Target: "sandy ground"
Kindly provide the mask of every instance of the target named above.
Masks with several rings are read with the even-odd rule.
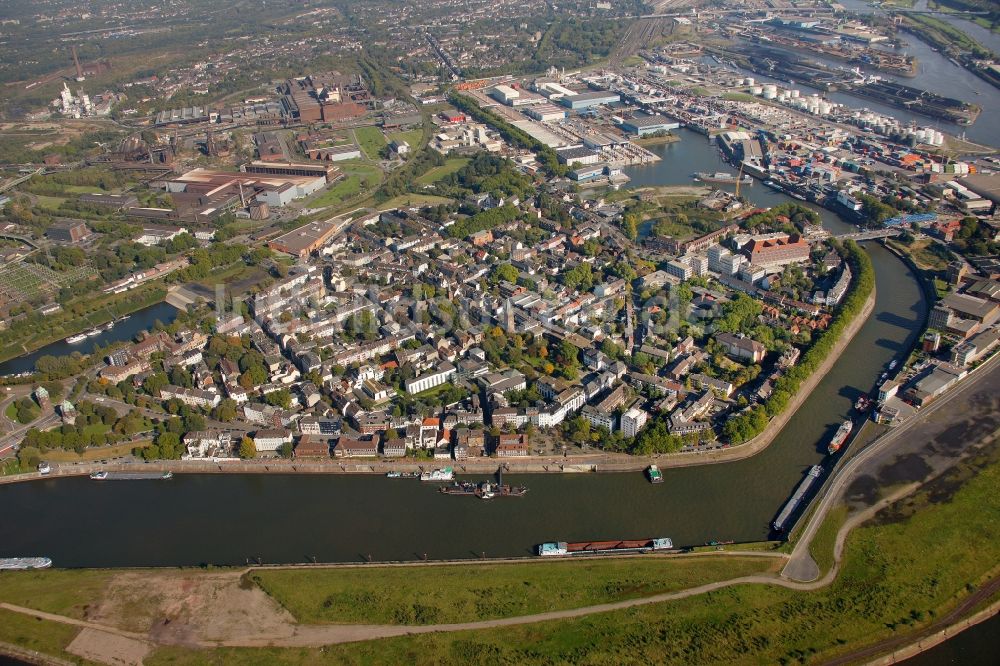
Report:
[[[92,661],[105,664],[130,666],[142,663],[143,659],[152,651],[152,645],[142,641],[90,628],[84,628],[66,648],[68,652]]]
[[[293,617],[255,585],[242,585],[239,573],[172,572],[154,573],[123,573],[112,580],[103,599],[88,612],[87,621],[147,634],[154,642],[192,646],[224,640],[237,641],[250,637],[263,642],[285,638],[294,633]]]

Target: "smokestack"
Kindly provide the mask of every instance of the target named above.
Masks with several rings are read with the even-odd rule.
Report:
[[[75,45],[71,47],[73,60],[75,65],[76,73],[76,81],[81,82],[85,80],[85,79],[81,65],[79,61],[76,47]]]

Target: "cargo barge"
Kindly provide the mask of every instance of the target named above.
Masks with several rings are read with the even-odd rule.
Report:
[[[463,481],[455,482],[451,485],[440,487],[439,492],[448,495],[473,496],[482,499],[492,499],[496,497],[523,497],[529,490],[523,486],[512,486],[508,484],[499,484],[488,481],[479,483]]]
[[[776,532],[784,532],[790,519],[799,507],[806,495],[812,487],[815,482],[822,476],[823,470],[822,466],[818,465],[814,465],[810,469],[793,494],[771,525]]]
[[[167,480],[173,478],[173,473],[169,471],[163,472],[113,472],[95,473],[90,476],[95,480]]]
[[[538,545],[536,551],[539,556],[569,556],[641,553],[670,550],[674,548],[671,538],[655,538],[653,539],[604,541],[566,542],[547,542]]]

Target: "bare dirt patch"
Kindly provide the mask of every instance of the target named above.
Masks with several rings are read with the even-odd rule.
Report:
[[[152,649],[150,644],[134,639],[89,628],[84,628],[66,648],[68,652],[92,661],[105,664],[130,666],[140,664]]]
[[[294,633],[292,616],[255,585],[241,585],[239,572],[208,573],[204,572],[137,572],[118,575],[109,584],[103,599],[88,612],[88,620],[146,634],[155,642],[172,644],[193,645],[218,641],[238,641],[244,637],[265,640],[287,637]]]

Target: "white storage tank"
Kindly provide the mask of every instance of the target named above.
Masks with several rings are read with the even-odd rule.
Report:
[[[758,85],[755,85],[750,87],[750,92],[752,95],[759,96],[761,95],[763,91],[763,87]]]
[[[935,130],[933,139],[932,144],[936,146],[941,146],[944,142],[944,136],[942,132]]]
[[[800,92],[798,89],[794,89],[790,91],[790,94],[792,98],[799,98],[800,96]]]
[[[755,85],[755,79],[752,77],[746,77],[744,80],[744,85],[751,86]]]
[[[765,99],[775,99],[777,96],[777,86],[774,84],[765,84],[763,87],[763,95]]]

